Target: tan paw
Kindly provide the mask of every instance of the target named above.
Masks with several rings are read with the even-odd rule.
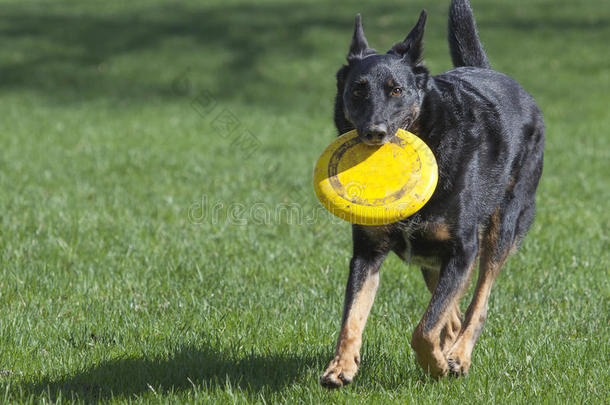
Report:
[[[427,373],[434,378],[440,378],[446,376],[449,370],[449,364],[440,350],[436,350],[431,352],[425,353],[416,353],[416,359],[421,368]]]
[[[440,346],[440,340],[438,336],[422,336],[416,328],[412,338],[411,344],[416,354],[416,359],[421,368],[433,377],[437,378],[445,376],[449,370],[449,366]]]
[[[350,383],[353,379],[357,372],[360,361],[358,356],[353,357],[352,359],[336,356],[330,363],[320,379],[320,384],[327,388],[339,388]]]
[[[461,349],[458,344],[451,349],[447,355],[447,360],[449,368],[449,375],[455,377],[466,376],[469,370],[471,363],[471,358],[470,354],[466,351]]]

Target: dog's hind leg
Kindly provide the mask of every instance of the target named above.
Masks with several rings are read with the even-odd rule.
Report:
[[[488,300],[492,286],[508,256],[516,250],[518,245],[530,226],[534,218],[536,189],[542,172],[544,137],[544,126],[541,115],[537,115],[533,130],[528,140],[529,144],[524,150],[524,155],[514,163],[515,169],[512,174],[511,181],[507,184],[505,201],[490,217],[483,239],[478,279],[473,298],[467,311],[460,335],[447,354],[451,374],[457,376],[466,374],[470,368],[472,351],[481,332],[487,317]]]
[[[453,306],[453,308],[450,312],[445,325],[441,331],[440,342],[441,350],[444,352],[451,348],[455,340],[458,336],[460,332],[462,323],[462,315],[457,301]],[[439,270],[430,268],[422,267],[421,270],[423,276],[427,287],[432,294],[438,282]]]
[[[470,367],[472,351],[481,332],[487,316],[488,300],[492,286],[509,254],[514,243],[514,224],[508,224],[510,216],[501,217],[498,210],[491,217],[483,239],[477,284],[474,293],[472,300],[466,312],[464,323],[461,332],[451,349],[446,354],[451,376],[459,376],[467,374]]]
[[[422,368],[434,377],[444,376],[449,370],[448,363],[443,352],[442,341],[443,330],[452,317],[467,284],[478,253],[478,241],[476,229],[469,232],[464,232],[464,237],[456,244],[452,255],[443,259],[437,283],[432,294],[431,300],[421,320],[413,333],[411,344],[416,353],[417,361]]]
[[[375,229],[371,227],[368,231],[364,227],[353,226],[354,254],[350,263],[350,270],[345,295],[345,301],[341,328],[336,346],[335,356],[326,369],[320,379],[320,384],[328,388],[338,388],[351,382],[358,370],[360,363],[360,351],[363,331],[375,296],[379,281],[379,269],[389,250],[389,237],[382,228]]]

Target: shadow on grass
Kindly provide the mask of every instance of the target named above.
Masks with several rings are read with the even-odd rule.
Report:
[[[234,85],[236,81],[249,87],[260,102],[262,86],[252,85],[273,82],[256,68],[308,58],[315,52],[315,45],[303,38],[312,27],[324,27],[343,30],[346,39],[343,48],[347,48],[352,21],[330,12],[332,5],[295,3],[207,6],[203,3],[162,5],[126,5],[119,11],[95,12],[87,8],[73,10],[73,4],[42,11],[26,5],[14,4],[4,7],[0,20],[0,80],[0,89],[24,89],[65,101],[103,96],[120,99],[171,98],[177,96],[171,85],[173,78],[188,68],[195,78],[204,78],[206,89],[221,98],[225,95],[235,97],[235,92],[227,92],[227,84]]]
[[[244,391],[257,394],[263,390],[267,393],[276,392],[300,379],[306,370],[322,363],[323,355],[309,356],[274,353],[267,355],[251,355],[239,358],[210,348],[195,348],[189,347],[164,357],[149,358],[141,357],[133,357],[110,360],[93,366],[79,373],[53,378],[44,378],[21,385],[23,392],[32,395],[42,395],[54,401],[60,398],[67,399],[77,399],[87,402],[95,402],[113,397],[126,398],[137,396],[151,391],[158,395],[195,388],[227,390],[238,388]]]
[[[68,102],[101,96],[119,100],[146,99],[150,97],[172,98],[178,96],[170,84],[186,68],[192,69],[194,78],[203,78],[205,89],[220,98],[242,97],[246,102],[267,102],[280,107],[290,105],[295,95],[290,91],[277,91],[277,87],[285,88],[287,84],[303,92],[311,91],[311,78],[278,76],[273,66],[312,60],[330,49],[341,62],[348,47],[354,13],[360,11],[372,27],[372,33],[395,30],[397,40],[401,39],[424,3],[395,5],[391,3],[364,5],[350,4],[338,8],[334,3],[288,2],[277,1],[259,5],[239,4],[172,3],[127,3],[118,9],[111,7],[99,9],[73,3],[57,4],[44,10],[25,3],[6,4],[0,17],[0,89],[23,89]],[[508,12],[499,17],[485,18],[492,6],[477,3],[477,10],[482,17],[478,25],[488,30],[501,26],[519,30],[536,30],[542,28],[564,31],[568,27],[572,29],[601,31],[609,23],[603,16],[595,19],[535,15],[526,19],[510,15],[515,6],[506,6]],[[430,12],[446,14],[446,3],[426,4]],[[345,40],[337,45],[323,42],[332,33]],[[328,77],[335,75],[332,67]],[[232,91],[236,85],[240,88],[238,92]],[[386,21],[381,28],[378,21]],[[445,27],[428,27],[434,30]]]

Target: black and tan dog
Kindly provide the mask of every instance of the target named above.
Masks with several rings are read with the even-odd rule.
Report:
[[[334,357],[321,377],[321,385],[328,387],[340,387],[353,380],[360,364],[361,337],[379,282],[379,269],[385,257],[392,251],[406,261],[411,261],[421,266],[425,282],[432,295],[429,305],[412,335],[411,343],[421,367],[433,376],[464,375],[469,370],[473,348],[486,320],[488,299],[492,285],[509,254],[515,251],[534,218],[535,194],[542,171],[544,139],[544,126],[542,114],[532,97],[513,79],[491,69],[478,37],[473,15],[467,0],[453,0],[450,7],[449,40],[454,69],[437,76],[431,76],[421,62],[423,48],[422,43],[426,13],[422,12],[418,22],[403,42],[396,44],[386,54],[379,54],[367,44],[358,14],[347,64],[338,71],[335,123],[340,134],[356,128],[364,143],[383,144],[400,128],[409,130],[424,140],[434,153],[439,167],[439,183],[431,199],[419,212],[405,220],[386,226],[353,226],[353,253],[347,285],[342,323]],[[478,260],[479,274],[473,298],[463,319],[458,304]]]

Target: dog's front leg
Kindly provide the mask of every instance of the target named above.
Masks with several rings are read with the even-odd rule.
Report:
[[[442,332],[448,323],[452,322],[452,317],[457,307],[462,294],[466,286],[475,263],[478,249],[478,243],[475,236],[472,241],[461,242],[451,255],[443,260],[438,281],[434,289],[431,300],[421,320],[413,333],[411,344],[416,353],[416,357],[419,364],[423,369],[434,377],[440,377],[446,375],[449,370],[449,365],[444,353],[442,345]]]
[[[358,370],[360,363],[360,351],[363,331],[375,296],[379,281],[379,269],[389,250],[389,243],[388,236],[383,229],[354,226],[353,230],[354,246],[354,253],[350,263],[350,270],[346,290],[342,324],[337,343],[335,355],[320,379],[321,385],[330,388],[338,388],[351,382]]]

